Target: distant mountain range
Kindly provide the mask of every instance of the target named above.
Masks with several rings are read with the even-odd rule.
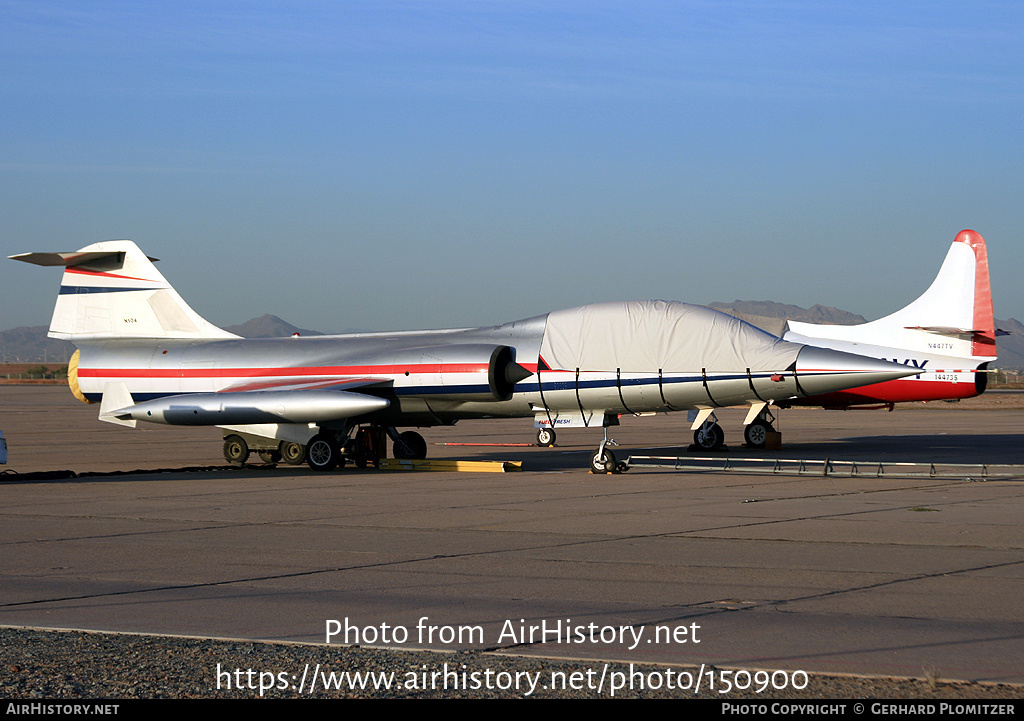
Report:
[[[821,324],[850,325],[867,322],[864,317],[831,307],[816,305],[809,309],[767,301],[737,301],[730,303],[712,302],[710,306],[741,318],[776,335],[782,334],[786,321],[791,320]],[[998,336],[997,341],[998,359],[994,366],[1005,370],[1014,369],[1024,370],[1024,324],[1014,318],[1004,320],[995,319],[996,328],[1007,331],[1010,335]]]
[[[288,337],[297,333],[302,336],[311,335],[324,335],[323,332],[299,328],[274,315],[266,314],[257,318],[252,319],[242,324],[223,328],[227,331],[246,338],[263,338]]]
[[[1013,369],[1024,370],[1024,324],[1015,319],[1011,318],[1004,321],[996,319],[996,327],[1009,333],[1010,335],[997,337],[997,346],[999,358],[994,366],[1003,369]]]
[[[66,363],[74,352],[75,346],[71,342],[47,338],[48,326],[35,326],[31,327],[21,327],[6,331],[0,331],[0,363],[28,362],[37,362]],[[324,335],[321,332],[299,328],[276,316],[267,314],[238,325],[224,327],[227,331],[246,338],[259,338],[288,337],[296,333],[303,335]]]
[[[867,322],[863,316],[827,306],[816,305],[809,309],[805,309],[798,306],[782,304],[769,301],[744,301],[736,300],[731,303],[713,302],[710,307],[732,314],[776,335],[781,335],[788,319],[819,324],[852,325]]]
[[[767,301],[737,301],[731,303],[713,302],[710,306],[732,314],[777,335],[781,333],[786,320],[845,325],[866,322],[862,316],[834,308],[816,305],[809,309]],[[0,363],[33,362],[66,363],[76,348],[71,342],[46,338],[47,326],[18,327],[0,333]],[[287,337],[297,333],[301,335],[324,335],[317,331],[299,328],[276,316],[267,314],[238,325],[226,327],[228,331],[247,338]],[[995,366],[1004,369],[1024,369],[1024,325],[1016,319],[996,320],[997,327],[1011,334],[997,338],[999,358]]]

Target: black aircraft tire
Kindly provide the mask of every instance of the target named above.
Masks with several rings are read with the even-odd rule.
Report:
[[[312,438],[306,448],[306,463],[312,470],[324,472],[334,470],[341,462],[341,450],[334,438],[321,434]]]
[[[556,434],[554,430],[547,428],[542,428],[537,431],[537,445],[541,447],[551,447],[555,445],[556,439]]]
[[[767,434],[775,429],[770,424],[760,420],[756,420],[746,426],[744,430],[744,440],[748,448],[761,449],[766,448]]]
[[[703,426],[695,431],[693,436],[694,444],[703,450],[716,450],[721,448],[724,444],[724,432],[719,424],[716,423]]]
[[[427,454],[427,446],[426,442],[420,434],[414,431],[405,431],[398,436],[402,443],[396,442],[393,446],[393,454],[396,459],[415,460],[425,459]]]
[[[290,465],[301,465],[306,459],[306,449],[303,444],[294,442],[282,441],[279,445],[279,452],[283,461]]]
[[[594,473],[612,473],[616,467],[616,461],[613,453],[606,449],[602,452],[595,452],[592,457],[590,463],[590,470]]]
[[[230,463],[244,464],[247,460],[250,454],[250,450],[246,442],[241,436],[235,435],[229,435],[224,440],[223,451],[225,459]]]

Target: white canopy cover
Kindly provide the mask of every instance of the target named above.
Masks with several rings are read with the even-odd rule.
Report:
[[[541,347],[541,356],[550,368],[559,370],[649,372],[707,371],[712,372],[784,370],[795,361],[802,345],[784,341],[738,318],[707,307],[671,301],[653,300],[595,304],[549,313]]]

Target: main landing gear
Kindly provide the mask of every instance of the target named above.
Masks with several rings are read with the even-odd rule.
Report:
[[[762,449],[766,447],[767,443],[768,433],[774,433],[775,429],[772,422],[776,419],[767,407],[752,422],[745,426],[744,431],[744,440],[747,447],[755,449]]]
[[[307,447],[307,463],[313,470],[326,471],[344,467],[349,460],[361,469],[370,466],[379,467],[379,459],[386,456],[384,437],[385,433],[393,439],[393,456],[398,459],[424,459],[427,454],[427,444],[423,437],[415,431],[407,431],[400,433],[393,427],[370,426],[369,428],[359,428],[351,439],[345,440],[347,436],[323,432],[312,438]]]
[[[693,438],[694,444],[698,449],[706,451],[719,450],[725,446],[725,437],[724,432],[720,425],[714,420],[707,420],[698,429],[693,432]]]
[[[769,433],[776,432],[773,423],[776,419],[769,409],[766,402],[761,402],[752,406],[745,420],[744,433],[745,448],[762,449],[766,447]],[[725,434],[711,409],[705,409],[698,414],[693,424],[693,445],[690,450],[707,451],[716,451],[725,448]]]
[[[388,433],[394,441],[393,448],[394,457],[398,459],[413,460],[425,459],[427,454],[427,445],[424,439],[419,433],[412,431],[406,431],[399,434],[394,428],[388,428]]]
[[[762,415],[744,427],[744,440],[746,448],[759,449],[765,449],[767,442],[768,434],[776,431],[771,421],[775,419],[769,415],[768,419]],[[709,451],[720,450],[725,446],[724,437],[724,431],[718,423],[707,421],[693,433],[694,445],[700,450]]]
[[[555,445],[556,439],[556,434],[554,430],[549,428],[540,428],[537,432],[537,445],[541,447],[551,447]]]
[[[342,454],[341,445],[332,433],[320,433],[313,437],[306,446],[307,464],[310,468],[316,471],[330,471],[338,467],[344,467],[346,459]]]
[[[704,408],[698,411],[692,411],[689,419],[692,423],[690,427],[693,432],[693,444],[689,450],[696,450],[705,452],[718,450],[725,447],[725,434],[718,422],[713,408]]]

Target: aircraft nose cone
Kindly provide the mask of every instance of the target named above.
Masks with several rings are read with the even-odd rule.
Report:
[[[816,395],[894,380],[920,373],[920,369],[856,354],[805,345],[799,352],[795,365],[799,388],[803,395]]]

